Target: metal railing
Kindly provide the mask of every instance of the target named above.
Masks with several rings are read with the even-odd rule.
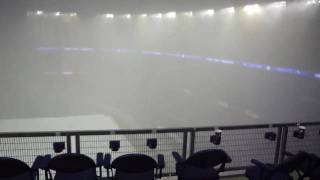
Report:
[[[155,129],[131,130],[82,131],[64,132],[43,132],[21,133],[0,133],[0,156],[17,158],[31,165],[36,156],[47,154],[55,155],[52,146],[53,142],[66,142],[66,153],[82,153],[94,159],[97,152],[110,153],[113,159],[121,155],[129,153],[143,153],[155,158],[157,154],[163,154],[165,158],[166,166],[163,172],[165,176],[170,176],[175,175],[175,162],[171,154],[172,151],[177,151],[185,158],[197,151],[210,148],[224,149],[232,158],[232,163],[228,164],[226,168],[227,171],[238,170],[242,170],[251,165],[250,160],[254,158],[268,163],[279,164],[284,158],[284,154],[288,151],[294,153],[300,150],[312,153],[320,156],[320,122],[299,123],[306,128],[304,139],[293,137],[293,133],[297,128],[297,124],[292,123],[288,124],[276,124],[236,126],[203,127],[172,129]],[[222,130],[221,143],[216,145],[210,142],[210,137],[214,134],[216,129]],[[109,147],[109,141],[116,140],[120,141],[120,147],[119,151],[111,151]],[[157,149],[150,149],[146,144],[148,138],[157,138]],[[277,136],[273,141],[265,139],[265,132],[274,132]]]

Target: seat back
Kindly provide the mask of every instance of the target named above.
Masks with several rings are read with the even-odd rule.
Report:
[[[187,159],[185,163],[188,165],[189,165],[200,168],[211,168],[216,166],[220,164],[230,163],[231,161],[231,159],[228,154],[224,151],[220,149],[210,149],[206,150],[200,151],[192,155]]]
[[[32,175],[31,168],[25,163],[19,160],[12,158],[0,157],[0,180],[32,180]]]
[[[54,170],[56,173],[54,179],[55,180],[95,180],[97,179],[96,174],[96,166],[93,160],[90,158],[84,155],[80,154],[61,154],[51,159],[48,166],[49,170]]]
[[[116,169],[115,179],[118,180],[136,179],[143,180],[153,180],[155,175],[154,176],[154,171],[157,166],[158,166],[156,161],[152,158],[146,155],[140,154],[128,154],[119,157],[114,160],[111,165],[112,168]]]
[[[290,179],[290,173],[294,171],[299,169],[299,166],[305,161],[308,156],[308,154],[304,152],[299,152],[299,153],[295,155],[290,157],[285,160],[280,164],[274,168],[266,175],[265,179],[269,179],[273,180],[273,179],[277,180],[282,178],[283,179]],[[278,175],[281,178],[277,178]],[[287,178],[284,178],[285,177]]]
[[[299,152],[299,153],[293,156],[288,158],[282,162],[282,163],[275,167],[276,168],[272,171],[275,172],[279,172],[290,173],[300,167],[303,162],[308,158],[308,154],[304,152]]]
[[[318,180],[320,177],[320,166],[316,168],[312,171],[312,172],[310,176],[310,180]]]
[[[285,173],[282,173],[278,172],[280,173],[275,173],[268,179],[271,180],[294,180],[290,175]]]

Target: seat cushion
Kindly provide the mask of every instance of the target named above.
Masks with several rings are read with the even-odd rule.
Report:
[[[62,172],[57,171],[55,175],[54,180],[95,180],[97,179],[96,174],[96,169],[94,168],[92,168],[84,171],[72,173],[68,173]]]
[[[188,180],[217,180],[219,179],[219,175],[218,175],[217,171],[212,168],[199,168],[192,166],[185,166],[184,168],[178,176],[179,176],[179,179]]]
[[[154,180],[154,174],[153,170],[151,171],[136,173],[124,172],[117,170],[115,175],[115,179],[118,180]]]
[[[266,177],[267,173],[272,173],[270,172],[265,172],[260,168],[256,166],[251,166],[253,167],[248,167],[245,172],[246,177],[250,180],[262,180]],[[274,174],[270,177],[269,176],[270,180],[290,180],[292,179],[288,174],[279,172]],[[271,166],[270,167],[271,169]]]
[[[261,174],[262,172],[260,168],[256,166],[250,166],[252,167],[248,167],[245,172],[246,177],[250,180],[259,180],[261,178]]]
[[[32,174],[29,172],[24,173],[19,175],[8,177],[0,177],[0,180],[32,180],[33,178],[32,179]]]

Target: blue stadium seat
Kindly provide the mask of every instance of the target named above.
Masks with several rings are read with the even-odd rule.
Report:
[[[319,180],[320,178],[320,174],[317,175],[319,176],[315,179],[316,175],[320,168],[320,158],[314,154],[308,153],[305,154],[307,155],[305,159],[305,160],[301,162],[298,168],[298,172],[297,170],[299,176],[299,180],[302,180],[308,177],[312,180]],[[291,156],[293,156],[292,154]]]
[[[319,180],[320,178],[320,166],[317,167],[317,168],[313,170],[310,176],[310,180]]]
[[[6,157],[0,157],[0,180],[34,180],[35,178],[39,179],[38,173],[37,173],[39,168],[38,166],[39,162],[39,158],[37,157],[31,169],[26,163],[25,163],[17,159]]]
[[[96,169],[98,167],[94,161],[89,157],[85,155],[81,154],[74,154],[70,153],[72,154],[64,154],[58,155],[49,160],[49,157],[43,159],[43,164],[44,164],[41,168],[46,170],[46,180],[97,180]],[[100,164],[104,160],[100,160],[101,156],[100,154],[96,156]],[[52,173],[53,172],[50,171],[55,171],[55,174],[53,178]]]
[[[290,176],[290,172],[291,173],[298,170],[298,169],[301,165],[306,159],[307,157],[307,153],[301,152],[297,154],[286,159],[285,161],[278,165],[266,164],[254,159],[250,161],[256,166],[247,167],[245,174],[249,179],[250,180],[292,180],[294,179]]]
[[[176,161],[176,171],[178,178],[178,180],[218,180],[219,178],[219,173],[224,171],[226,163],[230,163],[232,160],[226,152],[222,150],[218,149],[210,149],[201,151],[195,153],[185,160],[176,152],[172,152],[172,154]],[[217,166],[220,165],[217,169],[213,168]]]
[[[117,157],[111,164],[111,155],[106,153],[105,157],[105,161],[104,166],[107,170],[108,178],[112,178],[116,180],[153,180],[157,178],[161,178],[162,176],[162,170],[165,166],[164,160],[164,156],[162,155],[158,155],[158,162],[157,162],[152,158],[146,155],[142,154],[128,154],[121,156]],[[113,175],[113,169],[115,169],[115,175]],[[110,177],[110,173],[112,174]]]

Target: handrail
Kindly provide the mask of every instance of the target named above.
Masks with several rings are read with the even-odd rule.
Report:
[[[83,130],[77,131],[79,130],[69,131],[56,131],[24,132],[0,132],[0,137],[26,137],[49,136],[56,136],[77,135],[99,135],[122,134],[144,134],[157,133],[176,132],[180,132],[196,130],[206,131],[214,130],[218,128],[222,130],[226,130],[247,129],[265,128],[272,127],[270,128],[282,127],[288,127],[297,126],[297,124],[306,126],[311,125],[320,125],[320,121],[316,121],[314,122],[289,123],[284,123],[262,124],[241,125],[219,126],[213,126],[193,127],[171,128],[157,128],[151,129],[153,128],[143,129],[117,129],[95,130]]]

